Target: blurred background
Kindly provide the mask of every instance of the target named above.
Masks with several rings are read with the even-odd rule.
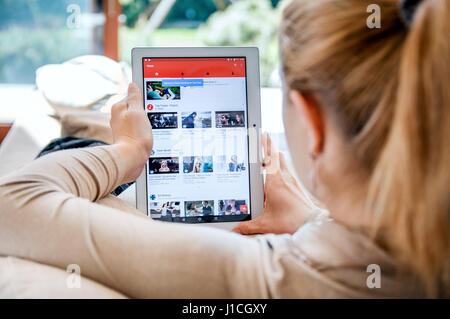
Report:
[[[279,86],[277,58],[277,30],[280,8],[280,0],[48,0],[0,0],[0,83],[34,83],[36,69],[45,64],[60,63],[78,56],[88,54],[101,54],[118,61],[130,62],[131,47],[140,46],[229,46],[250,45],[259,47],[261,56],[261,84],[266,87],[274,87]]]
[[[65,134],[64,119],[66,113],[104,110],[126,92],[126,87],[131,79],[131,48],[138,46],[258,46],[260,54],[260,67],[263,129],[269,131],[282,150],[286,150],[281,113],[282,96],[280,86],[277,31],[282,9],[287,0],[0,0],[0,175],[35,157],[39,150],[53,139]]]

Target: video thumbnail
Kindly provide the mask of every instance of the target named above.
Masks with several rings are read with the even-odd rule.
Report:
[[[212,173],[213,171],[213,161],[212,156],[190,156],[188,157],[184,157],[183,160],[183,172],[186,173]]]
[[[245,171],[246,169],[245,162],[244,164],[243,158],[237,155],[233,154],[234,155],[228,156],[224,155],[216,157],[215,168],[216,173],[219,172],[236,172]]]
[[[244,111],[228,111],[226,112],[216,112],[216,128],[242,127],[245,127],[245,116]]]
[[[199,216],[212,216],[214,211],[214,201],[210,200],[206,200],[202,201],[186,201],[185,204],[185,215],[186,217]]]
[[[149,174],[168,174],[179,173],[179,161],[178,157],[163,157],[159,158],[150,158],[149,161]]]
[[[162,81],[147,81],[146,84],[146,94],[147,100],[179,100],[180,98],[180,87],[178,86],[163,87],[162,85]]]
[[[235,215],[248,214],[248,207],[245,200],[219,200],[218,203],[218,215]]]
[[[178,120],[177,113],[175,112],[166,112],[164,113],[147,113],[147,115],[150,121],[153,130],[154,129],[174,129],[178,127]]]
[[[168,217],[179,217],[181,213],[180,205],[180,201],[174,201],[170,202],[150,202],[149,204],[151,217],[155,218]]]
[[[182,128],[211,128],[212,126],[212,117],[211,112],[183,112],[181,113],[182,121]]]

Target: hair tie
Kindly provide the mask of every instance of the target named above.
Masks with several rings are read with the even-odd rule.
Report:
[[[413,21],[415,13],[417,9],[417,8],[422,1],[423,0],[401,0],[399,8],[400,12],[400,16],[404,24],[405,24],[409,29]]]

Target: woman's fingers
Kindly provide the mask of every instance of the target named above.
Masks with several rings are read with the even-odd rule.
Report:
[[[270,151],[268,147],[268,143],[269,137],[267,132],[264,132],[261,136],[261,142],[263,150],[263,155],[262,164],[265,169],[270,166],[271,162]]]
[[[128,87],[128,95],[118,102],[112,106],[111,111],[112,116],[116,116],[123,112],[127,110],[135,110],[139,111],[144,109],[143,108],[140,89],[135,83],[131,83]]]
[[[281,170],[288,170],[288,167],[284,153],[280,152],[278,152],[279,159],[280,165]]]
[[[267,148],[269,158],[270,156],[271,158],[274,153],[272,152],[274,151],[273,148],[273,144],[269,134],[267,132]]]
[[[141,93],[139,88],[135,83],[131,83],[128,88],[128,95],[127,100],[128,108],[129,110],[142,111],[143,109],[142,98]]]
[[[268,153],[267,144],[268,134],[267,132],[263,132],[261,136],[261,142],[263,150],[263,159],[265,159],[269,157]]]
[[[266,172],[266,174],[275,174],[279,173],[280,169],[280,164],[279,153],[267,132],[266,132],[262,134],[261,138],[262,144],[264,151],[263,165]]]
[[[115,120],[119,118],[120,118],[121,113],[127,110],[127,103],[126,99],[124,99],[114,104],[111,108],[111,120]]]
[[[267,133],[269,132],[263,132],[261,136],[261,141],[265,157],[271,157],[277,150],[271,139],[269,134]]]
[[[284,178],[288,180],[292,186],[293,185],[297,190],[297,191],[301,192],[304,197],[304,193],[305,194],[299,182],[295,176],[291,171],[288,166],[284,153],[280,152],[279,151],[280,164],[280,168],[283,174]]]

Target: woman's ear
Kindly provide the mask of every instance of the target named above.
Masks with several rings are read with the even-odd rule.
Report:
[[[325,131],[323,115],[317,102],[311,97],[309,97],[295,90],[291,90],[289,93],[292,107],[299,113],[302,120],[304,122],[307,133],[308,143],[308,151],[312,156],[316,156],[322,152],[325,136]]]

